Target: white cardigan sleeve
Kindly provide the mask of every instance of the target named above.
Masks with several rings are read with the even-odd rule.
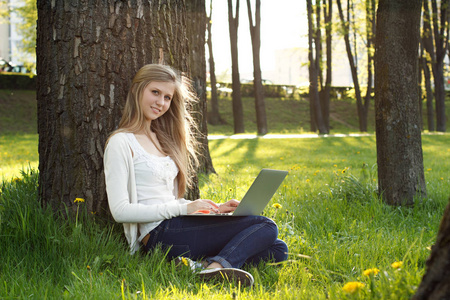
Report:
[[[145,205],[139,204],[137,200],[132,153],[126,137],[124,133],[119,133],[111,137],[105,150],[104,160],[105,178],[109,205],[113,218],[120,223],[142,223],[160,221],[181,215],[187,213],[187,201],[174,201],[166,204],[150,205]]]

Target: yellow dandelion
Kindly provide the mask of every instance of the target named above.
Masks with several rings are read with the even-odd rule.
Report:
[[[280,157],[280,160],[284,160],[284,157]]]
[[[337,167],[337,164],[332,165],[335,167]]]
[[[181,259],[183,264],[186,266],[189,266],[189,263],[187,258],[183,257]]]
[[[348,282],[343,286],[342,290],[347,293],[353,294],[364,288],[365,286],[363,283],[359,282]]]
[[[89,270],[90,272],[91,268],[88,264],[87,266],[87,270]]]
[[[282,207],[282,205],[278,203],[275,203],[271,206],[273,207],[277,209],[283,208]]]
[[[357,151],[356,154],[360,154],[360,151]]]
[[[442,177],[439,179],[444,180],[444,178]]]
[[[309,181],[310,183],[310,179],[306,179],[307,184]]]
[[[397,269],[401,268],[403,264],[403,262],[401,261],[397,261],[391,264],[391,266],[392,268]]]
[[[428,168],[427,171],[431,171],[432,169],[433,168]]]
[[[375,268],[370,268],[372,269],[368,269],[363,272],[363,275],[368,276],[376,276],[380,271],[379,269]]]
[[[81,203],[85,202],[85,199],[83,198],[76,198],[74,201],[74,203]]]

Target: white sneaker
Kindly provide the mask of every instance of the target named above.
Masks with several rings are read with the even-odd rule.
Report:
[[[251,287],[254,283],[253,276],[249,273],[243,270],[235,268],[205,268],[197,274],[204,279],[208,280],[215,279],[225,279],[231,281],[236,281],[241,283],[241,285]]]

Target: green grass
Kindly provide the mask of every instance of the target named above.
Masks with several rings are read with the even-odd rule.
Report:
[[[277,220],[281,236],[290,246],[290,261],[278,266],[261,265],[257,268],[246,267],[255,276],[257,284],[253,289],[240,288],[228,283],[205,284],[186,270],[177,271],[172,263],[164,259],[164,253],[159,251],[149,256],[140,255],[129,256],[119,225],[111,223],[97,216],[89,217],[82,204],[77,222],[58,219],[49,211],[42,209],[36,201],[37,180],[36,173],[24,173],[19,179],[3,182],[0,211],[0,250],[2,257],[0,264],[0,297],[68,298],[72,299],[91,298],[106,299],[122,297],[122,285],[126,299],[147,297],[158,299],[230,299],[234,294],[246,299],[276,298],[283,299],[345,299],[346,295],[342,290],[344,283],[352,281],[361,281],[367,285],[359,294],[360,298],[369,298],[370,292],[382,299],[405,299],[412,295],[420,281],[429,252],[427,248],[433,244],[450,189],[449,165],[442,163],[450,152],[450,135],[431,135],[423,138],[428,198],[413,208],[397,208],[384,205],[376,196],[375,137],[349,137],[345,138],[220,140],[211,141],[211,153],[218,175],[201,176],[202,196],[220,202],[224,199],[241,197],[261,167],[287,169],[290,173],[271,203],[280,203],[283,208],[277,209],[269,205],[264,214]],[[382,271],[372,280],[361,274],[367,268],[377,268]],[[402,260],[404,264],[400,270],[393,269],[390,264]]]
[[[266,98],[265,103],[269,133],[278,133],[285,134],[310,132],[309,100],[302,98]],[[351,99],[343,99],[336,101],[332,101],[330,105],[330,121],[331,133],[345,133],[358,132],[359,130],[356,107],[356,103]],[[219,99],[219,109],[221,118],[225,121],[225,124],[217,125],[208,125],[209,132],[213,134],[229,135],[233,135],[233,117],[231,108],[232,104],[230,96]],[[254,98],[242,98],[244,114],[244,125],[246,133],[256,134],[257,130],[256,123],[256,116],[254,110]],[[374,131],[374,119],[373,102],[369,110],[368,122],[369,121],[368,129],[369,133]]]
[[[290,173],[263,214],[276,220],[281,236],[290,246],[290,260],[280,265],[262,264],[257,267],[245,267],[255,276],[256,284],[252,289],[242,288],[227,282],[204,283],[185,269],[177,269],[173,263],[165,259],[165,253],[159,250],[147,256],[140,254],[129,256],[121,225],[88,212],[84,203],[79,203],[79,214],[76,220],[62,219],[40,206],[37,200],[37,136],[32,125],[23,125],[25,129],[15,131],[11,129],[0,132],[0,182],[0,298],[99,299],[237,299],[408,299],[415,291],[425,270],[425,262],[430,253],[429,248],[434,242],[442,214],[450,194],[449,134],[423,136],[424,165],[428,197],[411,208],[391,207],[382,203],[376,194],[376,148],[374,136],[288,139],[226,139],[210,141],[210,151],[217,174],[200,177],[201,196],[220,202],[230,198],[240,198],[261,168],[288,169]],[[269,118],[271,133],[302,133],[301,128],[309,128],[307,113],[293,113],[294,108],[306,104],[301,101],[272,99],[272,113],[286,124]],[[334,133],[356,132],[355,119],[344,105],[345,101],[337,104],[336,115],[343,122],[337,122]],[[232,122],[224,109],[223,116],[229,124],[210,128],[210,134],[232,134]],[[347,294],[341,289],[345,284],[354,281],[365,283],[365,288],[353,295]],[[363,276],[363,270],[377,267],[381,272],[374,277]],[[256,128],[247,108],[248,122],[247,133],[256,133]],[[394,261],[403,261],[403,268],[395,269],[390,266]],[[283,205],[278,209],[273,207],[274,202]],[[253,102],[248,98],[245,105],[250,106]]]

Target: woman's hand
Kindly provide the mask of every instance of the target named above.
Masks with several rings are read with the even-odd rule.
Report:
[[[219,206],[212,201],[211,200],[203,199],[199,199],[187,204],[187,214],[191,214],[199,210],[208,210],[214,213],[218,213],[219,211]]]
[[[219,212],[222,213],[227,213],[232,212],[236,209],[240,202],[234,199],[232,199],[224,203],[219,206]]]

